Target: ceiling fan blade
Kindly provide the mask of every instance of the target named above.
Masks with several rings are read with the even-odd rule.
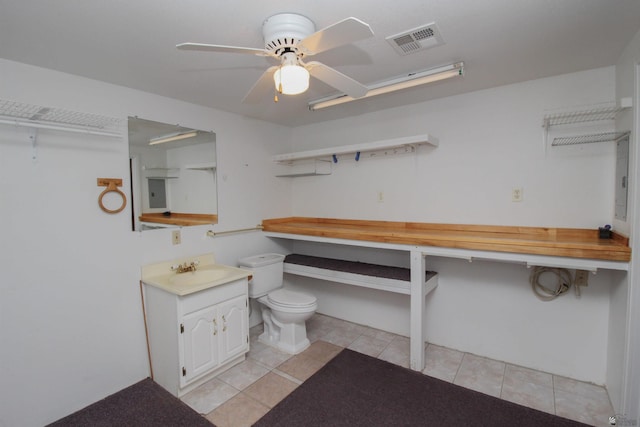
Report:
[[[353,98],[359,98],[363,96],[368,92],[368,88],[350,77],[347,76],[334,69],[316,61],[313,61],[306,64],[306,67],[310,74],[312,76],[337,89]]]
[[[268,56],[271,54],[264,49],[242,47],[195,43],[182,43],[175,46],[179,49],[183,50],[202,51],[211,52],[234,53],[251,54],[262,56]]]
[[[314,33],[303,39],[297,46],[305,55],[312,55],[343,45],[355,42],[373,36],[373,32],[368,24],[356,18],[350,17],[336,23]]]
[[[274,73],[280,67],[276,66],[272,66],[267,69],[258,80],[247,94],[242,101],[242,103],[251,104],[257,104],[263,101],[269,93],[275,93],[275,84],[273,78]]]

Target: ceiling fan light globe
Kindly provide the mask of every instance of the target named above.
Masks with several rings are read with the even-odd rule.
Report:
[[[283,65],[282,67],[278,68],[274,74],[274,82],[277,91],[287,95],[296,95],[305,92],[309,86],[309,72],[304,67],[297,65]]]

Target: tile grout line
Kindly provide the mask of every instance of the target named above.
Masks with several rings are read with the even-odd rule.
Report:
[[[557,415],[556,400],[556,388],[555,381],[556,383],[555,377],[556,376],[552,374],[552,387],[553,401],[553,405],[554,415]]]
[[[502,398],[503,395],[504,381],[506,373],[506,371],[507,363],[503,362],[503,369],[501,383],[500,391],[500,395],[499,397],[503,400],[507,400]]]
[[[274,367],[272,371],[271,369],[271,372],[284,378],[290,381],[295,383],[299,386],[300,384],[301,386],[304,381],[303,381],[292,376]]]
[[[468,353],[464,352],[459,364],[453,379],[451,384],[455,384],[455,382],[457,378],[460,371],[462,365],[467,354]]]
[[[259,366],[264,368],[270,371],[271,372],[274,368],[267,365],[263,363],[258,360],[254,359],[249,356],[247,359],[251,358],[251,361]]]

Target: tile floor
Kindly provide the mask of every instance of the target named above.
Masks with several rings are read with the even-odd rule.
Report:
[[[224,372],[183,397],[183,401],[219,427],[250,426],[318,370],[345,347],[405,367],[409,367],[409,339],[404,337],[322,315],[316,314],[307,323],[308,336],[312,344],[310,348],[295,356],[282,353],[257,341],[257,337],[262,331],[262,324],[252,328],[250,353],[245,361]],[[614,413],[606,390],[601,387],[433,345],[429,343],[426,347],[426,367],[422,373],[465,387],[536,409],[597,426],[609,426],[608,417]]]

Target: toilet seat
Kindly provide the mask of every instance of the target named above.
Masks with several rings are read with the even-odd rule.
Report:
[[[312,295],[280,288],[268,293],[267,298],[270,304],[279,308],[288,309],[301,309],[314,307],[316,304],[316,298]]]

